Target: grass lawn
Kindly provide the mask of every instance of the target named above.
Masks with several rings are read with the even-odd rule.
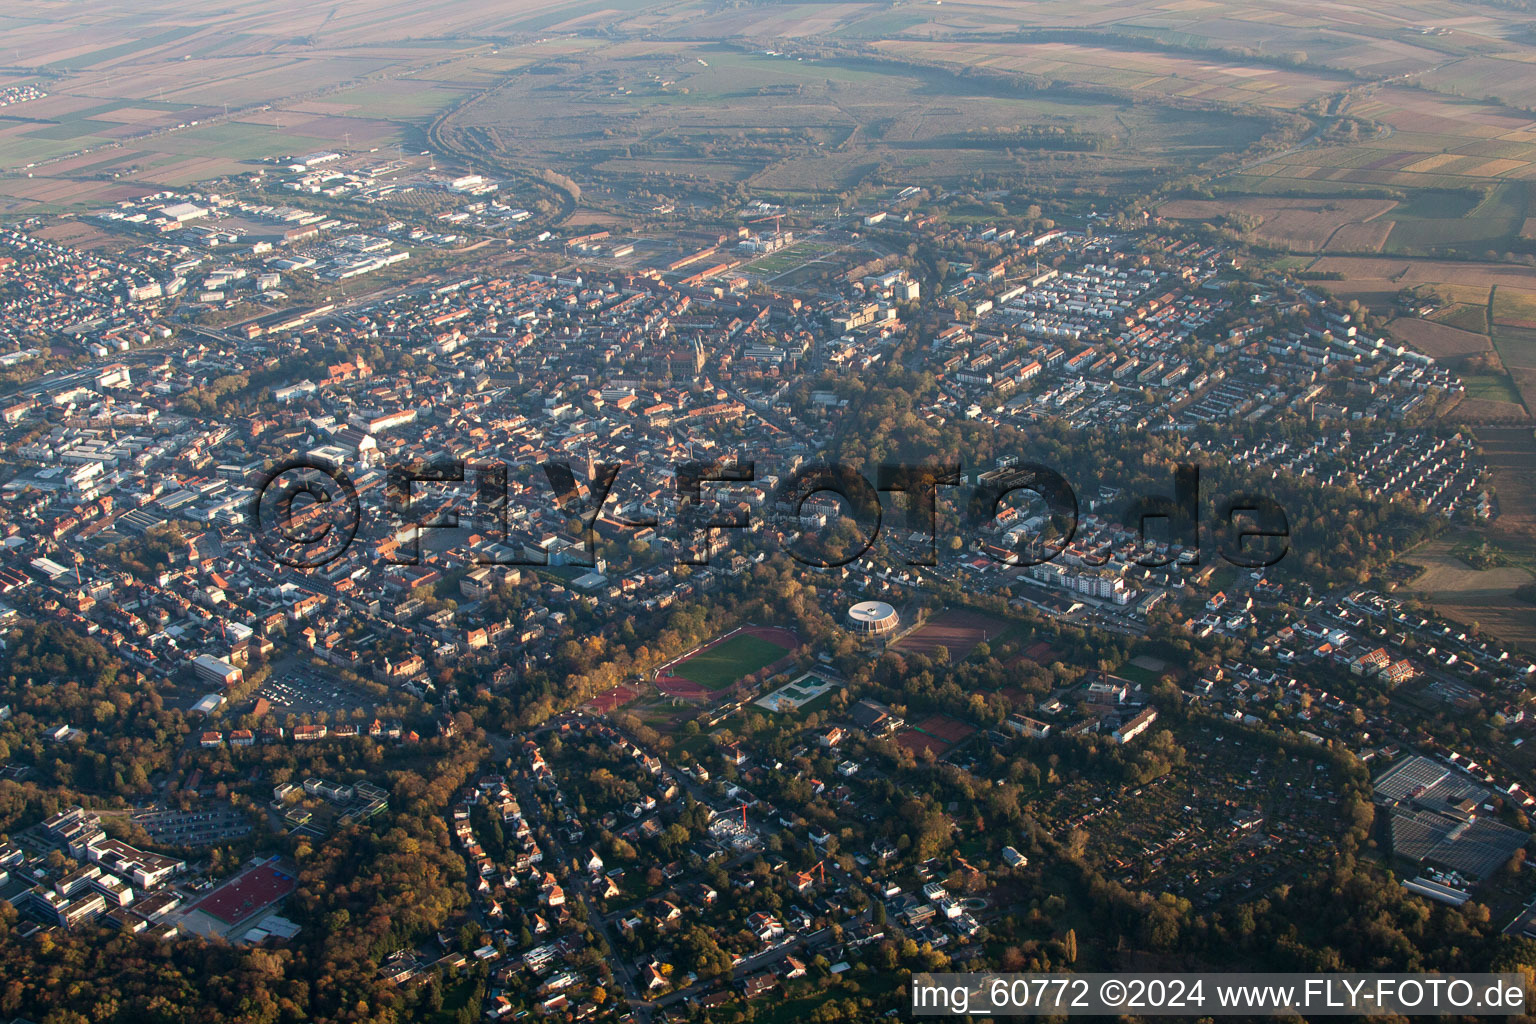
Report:
[[[675,674],[709,690],[721,689],[787,655],[789,651],[778,644],[745,633],[734,636],[672,668]]]
[[[841,691],[841,687],[836,687],[819,695],[799,708],[795,713],[803,716],[815,712],[821,712],[830,708],[836,694]]]
[[[1509,378],[1505,375],[1469,374],[1462,378],[1469,398],[1520,404],[1521,399],[1518,392]]]
[[[1162,673],[1152,671],[1137,665],[1128,662],[1116,669],[1116,674],[1146,687],[1154,686],[1161,677]]]

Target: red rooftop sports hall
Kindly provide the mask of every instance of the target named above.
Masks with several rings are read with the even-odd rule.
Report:
[[[260,913],[294,891],[298,883],[294,876],[278,867],[276,858],[247,870],[225,882],[191,908],[200,911],[230,926],[238,925]]]
[[[702,699],[715,692],[735,686],[751,676],[765,677],[787,667],[794,652],[803,645],[795,631],[777,627],[746,625],[733,630],[667,663],[656,670],[655,682],[658,689],[667,695],[690,699]]]

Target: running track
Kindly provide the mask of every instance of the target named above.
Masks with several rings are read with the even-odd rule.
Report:
[[[714,693],[723,693],[733,689],[736,684],[721,690],[711,691],[692,681],[675,674],[671,670],[703,652],[743,632],[787,648],[786,656],[760,670],[766,675],[772,675],[790,662],[793,654],[802,644],[798,636],[793,630],[776,627],[746,625],[733,630],[667,663],[656,670],[655,680],[658,690],[668,695],[694,700],[704,700]]]

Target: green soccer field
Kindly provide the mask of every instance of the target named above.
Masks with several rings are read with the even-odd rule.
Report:
[[[721,689],[785,656],[790,651],[780,645],[743,632],[674,666],[670,672],[709,690]]]

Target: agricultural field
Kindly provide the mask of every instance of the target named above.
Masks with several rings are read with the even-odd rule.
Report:
[[[1458,189],[1481,183],[1524,182],[1536,176],[1536,147],[1532,146],[1531,117],[1523,112],[1495,104],[1435,95],[1402,87],[1386,86],[1352,90],[1337,114],[1386,127],[1382,130],[1345,143],[1326,140],[1245,168],[1246,177],[1270,179],[1268,192],[1298,180],[1417,189]],[[1479,204],[1487,207],[1464,219],[1484,220],[1504,226],[1506,221],[1517,218],[1506,230],[1517,235],[1525,220],[1525,189],[1495,190]]]
[[[1495,327],[1512,327],[1526,329],[1536,328],[1536,291],[1525,291],[1506,286],[1495,289],[1491,304],[1492,319]]]
[[[451,114],[439,131],[445,148],[463,154],[492,154],[521,166],[565,168],[581,177],[623,181],[649,177],[748,185],[761,190],[835,193],[877,181],[913,180],[955,182],[992,171],[1024,173],[1044,184],[1067,182],[1111,188],[1156,172],[1186,169],[1258,139],[1266,127],[1261,121],[1212,111],[1163,108],[1061,89],[1022,92],[1006,82],[972,80],[947,71],[852,59],[801,60],[715,45],[636,43],[608,46],[600,54],[572,55],[517,77]]]
[[[1525,417],[1527,412],[1518,391],[1509,377],[1502,374],[1481,373],[1463,375],[1462,381],[1466,390],[1463,399],[1446,415],[1452,420],[1473,422],[1491,420],[1517,420]]]
[[[611,20],[655,4],[638,0],[524,0],[433,9],[396,0],[354,5],[310,5],[294,1],[237,0],[200,11],[170,0],[150,0],[135,5],[131,14],[117,9],[80,9],[66,22],[13,20],[7,27],[7,42],[39,66],[76,73],[159,63],[353,51],[364,48],[394,58],[409,50],[430,50],[442,41],[575,28]]]
[[[124,18],[83,7],[62,24],[20,20],[7,28],[18,67],[49,76],[49,94],[0,124],[0,208],[76,207],[241,172],[261,160],[327,147],[425,147],[433,119],[458,106],[435,139],[459,156],[616,182],[672,180],[826,197],[876,182],[923,180],[944,184],[991,172],[1010,173],[1049,191],[1143,189],[1249,147],[1273,124],[1244,112],[1324,111],[1381,127],[1354,141],[1329,137],[1243,168],[1225,185],[1280,200],[1321,190],[1352,205],[1388,200],[1346,195],[1354,187],[1457,190],[1498,186],[1464,211],[1339,212],[1278,205],[1261,216],[1255,239],[1302,252],[1417,252],[1436,245],[1502,250],[1525,229],[1533,160],[1529,116],[1508,107],[1459,97],[1496,95],[1529,55],[1491,13],[1409,0],[1364,8],[1298,0],[1257,9],[1228,0],[1189,4],[1156,0],[1084,6],[1055,0],[1023,6],[998,0],[721,6],[701,0],[529,0],[426,10],[397,2],[325,8],[242,0],[190,16],[165,0],[152,0]],[[816,40],[804,54],[764,53],[699,40]],[[1458,96],[1363,83],[1405,74]]]
[[[900,40],[918,46],[957,39],[961,45],[1013,43],[1033,30],[1094,32],[1121,44],[1149,41],[1213,58],[1251,53],[1288,69],[1293,66],[1378,77],[1426,71],[1468,56],[1518,53],[1521,47],[1508,41],[1506,12],[1485,8],[1448,6],[1425,0],[1406,0],[1370,5],[1329,5],[1310,0],[1293,0],[1256,6],[1231,0],[1203,0],[1199,3],[1157,0],[1085,4],[1054,0],[1019,5],[1015,0],[944,0],[943,4],[901,0],[894,3],[788,3],[769,5],[688,5],[689,15],[683,19],[657,12],[631,18],[625,27],[673,37],[832,38],[854,41]],[[1456,30],[1449,36],[1426,35],[1420,27],[1451,23]]]
[[[1536,410],[1536,331],[1509,327],[1500,327],[1495,329],[1493,340],[1496,349],[1527,410]]]
[[[1364,10],[1296,4],[1261,13],[1218,2],[1192,9],[1115,6],[1086,17],[1079,9],[1051,23],[1052,4],[1032,5],[1023,20],[1051,27],[1005,40],[991,35],[957,39],[915,38],[910,31],[873,43],[878,52],[925,64],[1074,84],[1170,102],[1200,102],[1338,117],[1337,131],[1321,129],[1299,145],[1247,162],[1214,184],[1217,200],[1178,200],[1159,211],[1180,220],[1259,220],[1246,235],[1258,243],[1299,252],[1499,254],[1520,246],[1530,215],[1530,181],[1536,177],[1536,131],[1522,95],[1529,86],[1530,47],[1507,39],[1492,19],[1457,18],[1448,34],[1423,31],[1438,19],[1419,4]],[[1320,203],[1399,200],[1396,208],[1353,216],[1306,204],[1315,196]],[[1439,82],[1435,73],[1446,75],[1442,93],[1395,84],[1406,75],[1421,83]],[[947,6],[924,27],[964,20]],[[1463,72],[1475,60],[1498,66],[1494,72]],[[1499,72],[1518,81],[1504,92],[1491,79]]]
[[[1531,426],[1479,427],[1475,433],[1485,461],[1489,466],[1499,505],[1499,514],[1487,531],[1492,538],[1511,546],[1523,546],[1529,551],[1536,547],[1536,433]]]
[[[1469,422],[1527,418],[1536,407],[1536,293],[1531,292],[1532,272],[1526,268],[1465,265],[1412,261],[1390,270],[1390,261],[1318,261],[1313,267],[1347,273],[1347,280],[1326,282],[1330,292],[1385,306],[1398,288],[1440,280],[1438,291],[1451,293],[1458,300],[1427,319],[1400,317],[1387,323],[1388,332],[1416,349],[1462,370],[1466,392],[1464,400],[1454,408],[1454,418]]]
[[[630,0],[599,4],[534,1],[512,5],[466,5],[435,13],[395,2],[323,9],[267,0],[242,0],[197,14],[163,1],[137,5],[133,14],[82,8],[56,23],[26,19],[7,25],[7,44],[15,49],[17,63],[38,70],[50,95],[8,108],[0,122],[0,210],[77,209],[251,170],[261,161],[327,148],[421,147],[427,122],[471,93],[517,71],[574,48],[565,38],[504,50],[488,42],[486,33],[518,31],[518,26],[593,25],[646,5]]]
[[[1496,96],[1506,103],[1528,109],[1536,106],[1536,79],[1532,75],[1527,52],[1523,54],[1519,45],[1510,45],[1501,53],[1471,53],[1460,59],[1440,65],[1420,76],[1420,82],[1436,90],[1464,96]]]
[[[1424,572],[1413,581],[1412,588],[1439,612],[1464,624],[1476,622],[1484,629],[1511,644],[1536,650],[1536,616],[1531,605],[1514,596],[1515,589],[1536,579],[1536,575],[1527,565],[1513,564],[1480,570],[1472,568],[1455,553],[1458,540],[1443,538],[1412,552],[1403,561],[1423,568]]]
[[[37,231],[36,236],[57,244],[86,251],[116,254],[129,247],[133,240],[104,230],[97,225],[84,221],[63,221]]]
[[[1455,303],[1433,313],[1427,318],[1435,323],[1477,334],[1486,334],[1489,328],[1488,321],[1488,309],[1486,304]]]
[[[1525,221],[1531,186],[1525,182],[1505,182],[1489,188],[1487,196],[1480,199],[1474,191],[1452,193],[1436,190],[1415,194],[1413,202],[1403,204],[1395,216],[1396,226],[1389,238],[1386,251],[1396,253],[1421,253],[1437,249],[1462,247],[1477,252],[1481,247],[1505,249],[1518,237]]]
[[[1385,307],[1400,290],[1418,285],[1432,286],[1449,296],[1452,302],[1486,306],[1493,286],[1506,286],[1521,290],[1536,290],[1536,269],[1515,265],[1484,262],[1467,262],[1414,258],[1350,256],[1324,254],[1308,266],[1310,271],[1342,275],[1342,279],[1326,281],[1325,288],[1342,298],[1357,298],[1364,303]]]
[[[1389,322],[1386,327],[1393,335],[1416,349],[1441,361],[1456,365],[1472,356],[1490,352],[1492,345],[1487,335],[1462,330],[1437,322],[1415,318],[1398,318]]]
[[[1140,94],[1234,104],[1248,104],[1292,110],[1344,87],[1350,80],[1342,74],[1266,67],[1125,47],[1101,46],[1062,41],[1030,43],[926,41],[900,39],[877,43],[878,50],[901,58],[1042,77],[1108,88],[1130,90]]]
[[[1381,218],[1369,221],[1342,224],[1331,236],[1323,247],[1328,251],[1361,253],[1380,252],[1385,246],[1388,238],[1397,224],[1394,220]]]
[[[1166,219],[1221,224],[1239,230],[1247,238],[1261,244],[1299,252],[1341,251],[1352,252],[1378,252],[1396,222],[1382,219],[1398,205],[1394,200],[1355,198],[1294,198],[1230,196],[1211,200],[1178,199],[1160,205],[1157,212]]]

